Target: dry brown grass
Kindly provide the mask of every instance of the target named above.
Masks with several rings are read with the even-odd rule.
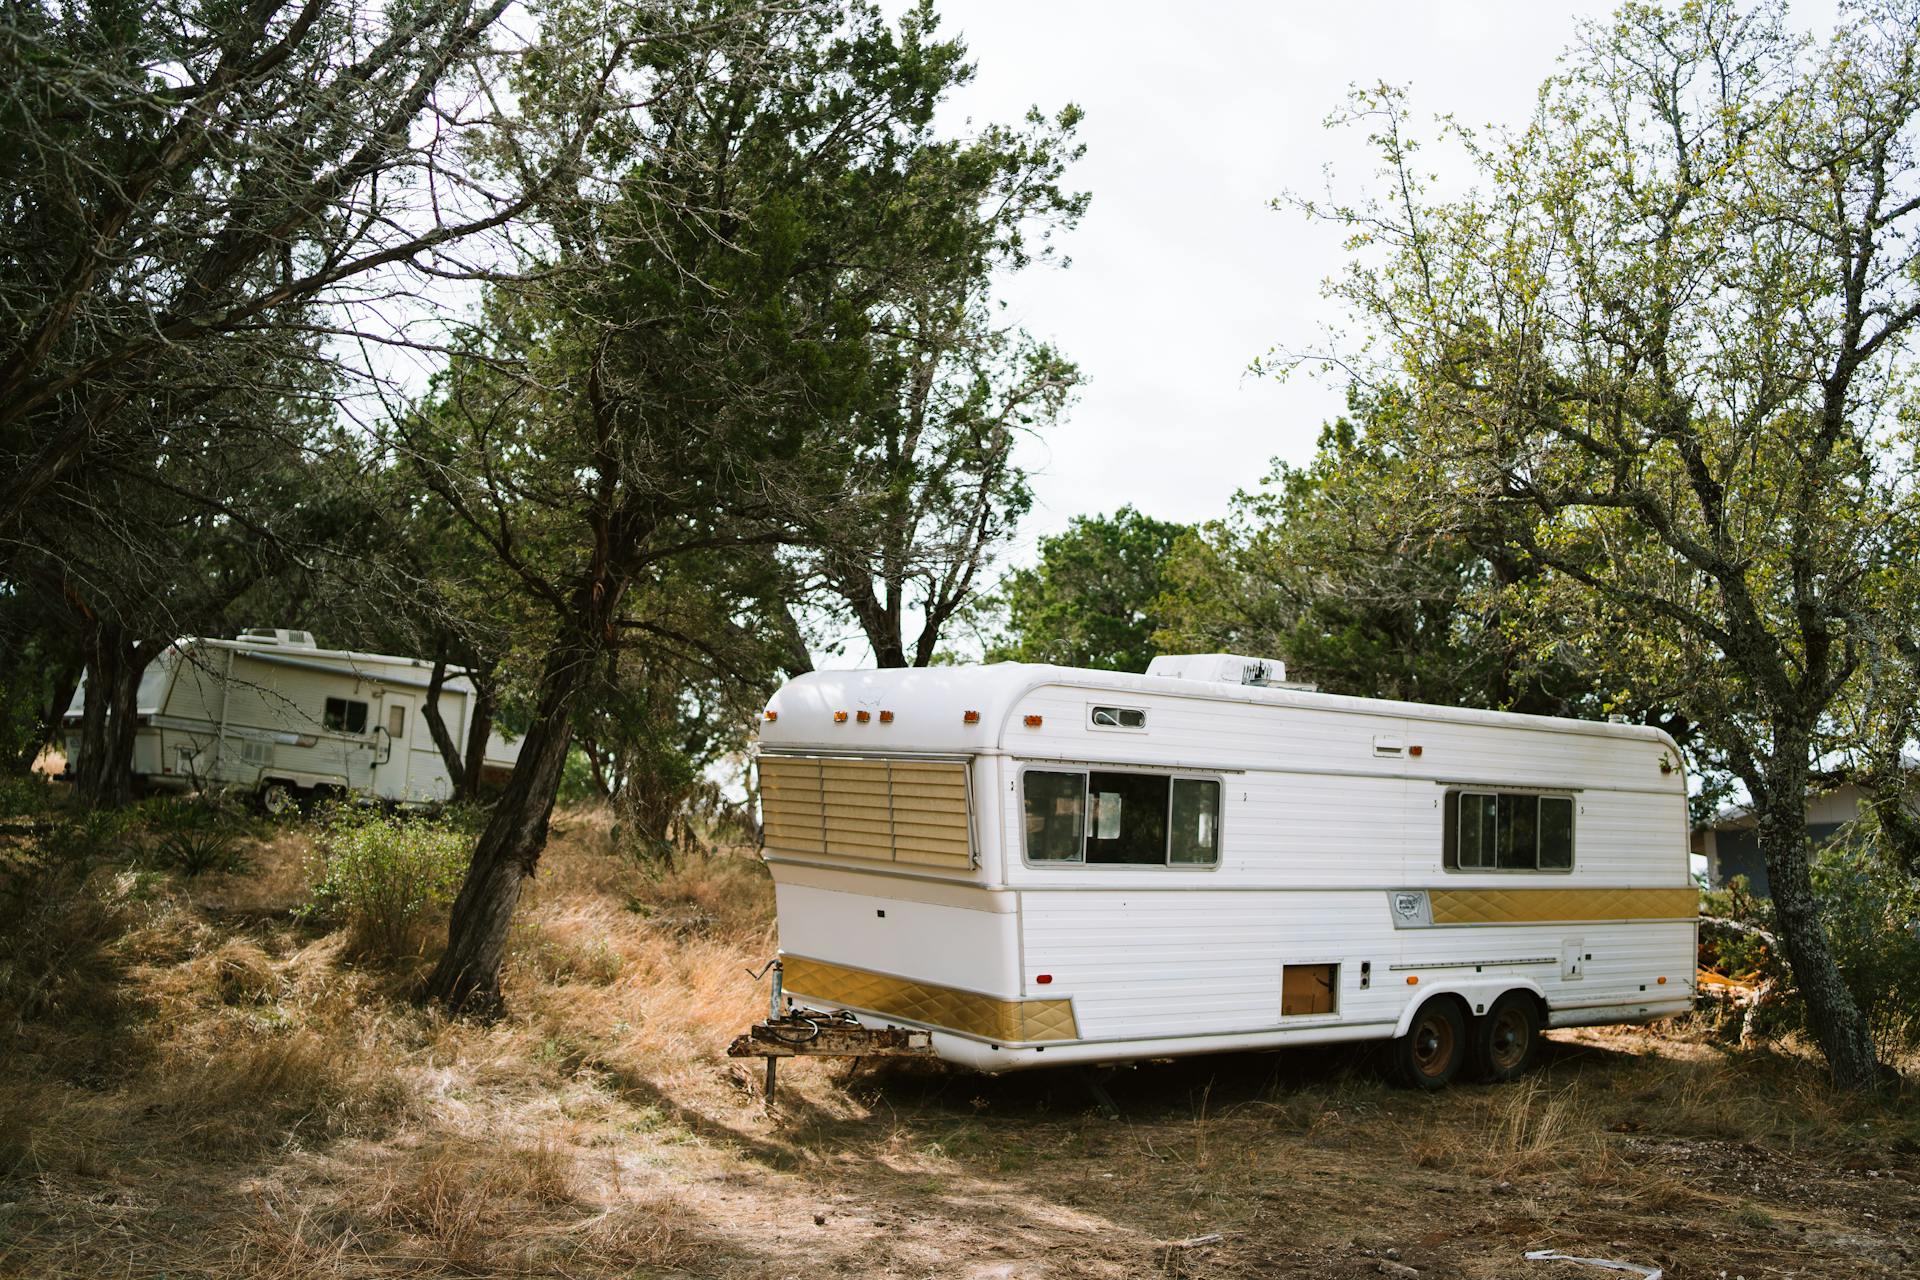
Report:
[[[305,841],[289,829],[249,845],[250,874],[184,880],[107,865],[60,882],[35,909],[47,937],[0,940],[18,962],[0,987],[16,1030],[0,1063],[0,1276],[146,1277],[826,1275],[1123,1276],[1369,1275],[1392,1252],[1430,1278],[1515,1276],[1523,1249],[1551,1246],[1667,1264],[1672,1276],[1907,1274],[1920,1260],[1920,1116],[1907,1100],[1835,1099],[1801,1048],[1728,1055],[1684,1030],[1562,1033],[1539,1074],[1506,1088],[1458,1087],[1434,1098],[1385,1089],[1360,1054],[1239,1055],[1124,1071],[1112,1084],[1125,1119],[1104,1120],[1069,1072],[991,1079],[934,1067],[797,1064],[783,1076],[783,1106],[769,1114],[751,1074],[720,1056],[727,1039],[760,1014],[765,991],[746,974],[773,950],[770,884],[755,859],[721,856],[657,874],[615,855],[603,815],[561,814],[554,846],[525,898],[505,975],[512,1014],[492,1026],[448,1020],[409,1003],[410,969],[360,958],[341,936],[294,920]],[[75,969],[52,978],[33,967],[64,955]]]

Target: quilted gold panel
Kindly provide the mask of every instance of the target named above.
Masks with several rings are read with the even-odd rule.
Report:
[[[912,1022],[949,1029],[995,1042],[1012,1043],[1068,1041],[1079,1039],[1070,999],[1010,1000],[786,954],[781,965],[784,989],[829,1006],[868,1010]]]
[[[1430,892],[1432,922],[1437,925],[1693,919],[1698,913],[1698,890],[1693,887],[1665,888],[1564,888],[1534,889],[1439,889]]]
[[[965,764],[955,761],[916,761],[863,758],[766,756],[760,760],[761,794],[767,846],[771,852],[837,856],[963,870],[972,866]]]

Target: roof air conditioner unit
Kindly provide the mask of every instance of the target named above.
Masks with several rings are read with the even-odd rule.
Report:
[[[1202,654],[1163,655],[1151,659],[1146,675],[1262,687],[1284,685],[1286,677],[1285,664],[1277,659],[1217,653]]]

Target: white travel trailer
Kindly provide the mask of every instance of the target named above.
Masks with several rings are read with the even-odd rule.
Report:
[[[433,666],[422,659],[317,648],[309,632],[258,628],[230,640],[183,638],[148,666],[138,690],[133,772],[147,786],[163,788],[222,786],[257,792],[268,810],[281,813],[303,795],[334,794],[420,806],[451,798],[453,782],[421,711]],[[439,711],[456,744],[464,751],[473,697],[464,677],[448,676],[438,697]],[[496,732],[487,742],[482,773],[510,771],[519,749]],[[75,764],[85,691],[81,688],[65,716],[68,768]]]
[[[1145,676],[1030,664],[811,673],[784,686],[767,706],[758,750],[767,858],[776,886],[784,991],[799,1008],[849,1011],[867,1025],[927,1029],[939,1057],[986,1071],[1369,1039],[1385,1040],[1396,1075],[1437,1088],[1463,1069],[1507,1079],[1529,1066],[1541,1028],[1646,1021],[1689,1009],[1695,970],[1697,892],[1688,867],[1686,782],[1675,743],[1653,728],[1369,700],[1277,686],[1282,664],[1226,654],[1158,658]]]

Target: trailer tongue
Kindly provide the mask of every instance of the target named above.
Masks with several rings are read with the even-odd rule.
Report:
[[[762,1022],[734,1040],[726,1051],[729,1057],[764,1057],[766,1061],[765,1096],[769,1106],[775,1100],[777,1062],[782,1058],[805,1056],[822,1057],[934,1057],[930,1032],[891,1026],[880,1028],[866,1028],[845,1013],[823,1013],[795,1009],[778,1018]]]

